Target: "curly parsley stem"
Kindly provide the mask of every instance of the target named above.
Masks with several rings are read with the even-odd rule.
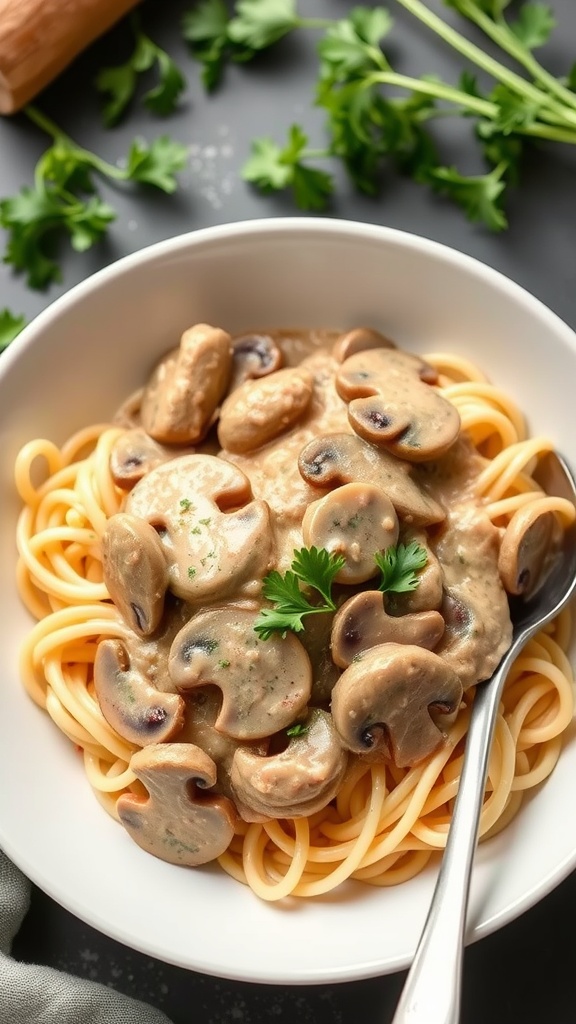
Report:
[[[516,93],[537,104],[540,108],[540,117],[560,124],[576,124],[576,112],[562,110],[554,97],[536,87],[514,72],[507,68],[458,32],[431,11],[419,0],[395,0],[465,57]]]
[[[500,24],[488,17],[475,3],[471,4],[466,0],[460,0],[459,9],[502,49],[510,55],[528,71],[536,81],[540,82],[547,90],[568,106],[576,110],[576,94],[548,72],[518,40],[508,27],[503,18]]]

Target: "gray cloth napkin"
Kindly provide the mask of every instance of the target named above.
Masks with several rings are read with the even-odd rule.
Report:
[[[0,850],[0,1024],[171,1024],[161,1011],[122,995],[100,984],[75,977],[51,968],[17,962],[10,956],[11,946],[29,906],[30,883]]]

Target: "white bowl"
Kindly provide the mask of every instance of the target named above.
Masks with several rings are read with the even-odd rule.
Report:
[[[14,531],[18,505],[11,480],[14,457],[25,440],[42,435],[59,442],[80,426],[107,418],[123,398],[144,380],[156,360],[195,321],[213,322],[233,332],[260,327],[328,326],[342,328],[365,323],[381,329],[410,350],[448,349],[476,360],[528,415],[530,430],[551,435],[559,448],[576,466],[576,434],[573,429],[576,338],[570,329],[534,298],[496,272],[459,253],[417,237],[377,227],[318,219],[288,219],[245,223],[205,230],[161,243],[118,262],[72,290],[36,319],[0,361],[2,523],[0,531],[0,648],[3,666],[0,693],[0,843],[11,858],[45,891],[79,917],[122,942],[166,961],[214,975],[269,983],[308,983],[357,979],[403,968],[412,955],[432,891],[434,868],[398,888],[379,890],[352,884],[322,900],[270,906],[212,866],[197,871],[173,867],[142,852],[94,800],[76,753],[47,717],[26,697],[17,675],[18,650],[31,622],[16,597]],[[469,938],[479,938],[520,914],[563,879],[576,863],[576,817],[573,812],[576,742],[568,742],[553,775],[525,805],[511,826],[479,849],[473,879]]]

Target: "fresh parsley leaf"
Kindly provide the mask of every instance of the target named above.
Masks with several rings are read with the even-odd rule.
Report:
[[[299,25],[299,21],[294,0],[239,0],[236,4],[236,16],[229,21],[227,33],[230,41],[248,51],[260,51],[278,41]]]
[[[483,222],[490,230],[499,231],[507,227],[507,219],[499,203],[500,198],[505,188],[504,173],[507,166],[503,163],[488,174],[473,176],[463,176],[454,167],[437,167],[428,172],[427,179],[435,191],[450,198],[463,209],[470,222]]]
[[[137,87],[139,76],[156,67],[159,79],[158,84],[144,95],[144,102],[149,109],[161,116],[166,116],[174,111],[180,95],[186,87],[186,80],[169,54],[143,33],[135,16],[132,22],[135,34],[135,48],[127,62],[116,67],[105,68],[101,70],[95,80],[96,88],[109,97],[103,110],[104,123],[109,127],[118,123],[134,96]]]
[[[556,20],[550,7],[542,3],[526,2],[519,8],[517,20],[508,22],[511,31],[527,50],[533,50],[545,44],[548,40],[556,24]]]
[[[215,88],[220,81],[229,43],[228,34],[229,15],[225,0],[201,0],[192,11],[185,13],[182,22],[183,36],[190,45],[195,56],[203,65],[202,77],[204,85],[209,91]]]
[[[498,113],[488,122],[482,122],[480,133],[485,138],[492,134],[499,134],[508,135],[522,129],[531,127],[536,121],[539,108],[537,104],[524,99],[505,86],[501,85],[493,90],[489,98],[498,105]]]
[[[286,737],[298,737],[303,735],[307,733],[309,729],[309,726],[307,726],[302,723],[297,723],[292,726],[286,729]]]
[[[267,640],[275,632],[280,632],[285,635],[287,631],[300,632],[305,628],[302,620],[305,615],[335,610],[335,605],[331,595],[331,589],[335,576],[346,560],[341,556],[332,554],[326,550],[312,547],[295,551],[291,567],[283,576],[275,569],[265,577],[263,583],[263,596],[276,605],[274,609],[262,609],[256,621],[254,628],[262,640]],[[324,600],[324,604],[312,604],[300,587],[301,583],[316,590]]]
[[[288,141],[286,147],[280,147],[268,138],[256,139],[252,144],[251,153],[242,170],[242,176],[245,181],[255,184],[262,192],[280,191],[291,188],[298,206],[305,210],[321,210],[325,208],[328,198],[332,194],[334,186],[332,177],[326,172],[308,166],[303,162],[306,158],[307,137],[298,125],[292,125],[289,131]]]
[[[335,555],[322,548],[313,547],[309,548],[303,548],[294,552],[294,558],[292,564],[292,570],[301,581],[317,590],[321,595],[328,606],[334,608],[331,595],[332,586],[336,575],[345,563],[344,556]]]
[[[407,545],[401,543],[394,547],[388,548],[384,553],[378,552],[375,556],[375,560],[382,573],[382,579],[378,589],[383,592],[390,592],[401,593],[415,590],[419,584],[418,572],[427,564],[427,551],[414,540]]]
[[[44,289],[62,277],[55,255],[55,246],[60,236],[67,234],[75,251],[83,252],[97,242],[104,234],[116,215],[112,207],[97,195],[94,178],[98,175],[119,182],[142,182],[172,193],[177,185],[175,173],[184,166],[187,156],[187,148],[165,136],[148,145],[135,141],[129,153],[125,168],[107,163],[94,153],[80,147],[35,107],[27,107],[26,112],[33,122],[52,137],[53,143],[40,158],[35,168],[34,187],[25,184],[17,195],[0,199],[0,225],[9,233],[3,262],[11,264],[15,271],[25,273],[28,285],[36,289]]]
[[[351,11],[349,17],[338,21],[326,33],[318,45],[318,50],[321,60],[321,76],[331,82],[342,82],[361,76],[365,76],[373,71],[387,67],[387,62],[380,49],[381,40],[388,34],[392,26],[392,19],[387,9],[358,7]]]
[[[169,136],[165,135],[158,138],[148,145],[138,140],[134,141],[129,151],[126,172],[126,179],[154,186],[169,194],[173,193],[177,187],[177,181],[174,175],[186,165],[188,150],[186,146],[173,140]]]
[[[26,318],[22,315],[19,316],[12,313],[7,307],[0,311],[0,352],[4,351],[23,329],[26,323]]]
[[[574,63],[568,75],[566,85],[567,83],[568,88],[576,92],[576,63]]]

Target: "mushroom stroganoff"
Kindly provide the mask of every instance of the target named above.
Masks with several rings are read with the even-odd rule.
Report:
[[[546,438],[527,439],[522,416],[512,401],[464,359],[443,353],[421,357],[401,350],[373,328],[230,335],[221,328],[199,323],[189,329],[109,423],[82,430],[59,449],[49,441],[31,441],[18,456],[15,479],[25,505],[18,527],[20,593],[37,621],[22,652],[22,674],[28,690],[82,753],[89,780],[101,802],[143,849],[174,864],[197,866],[214,860],[265,899],[321,895],[351,877],[377,885],[395,884],[419,872],[446,840],[475,685],[490,676],[512,640],[508,595],[528,595],[542,582],[574,506],[544,493],[535,481],[538,458],[552,447]],[[551,773],[573,711],[571,670],[565,654],[571,624],[566,613],[529,643],[509,674],[496,731],[481,823],[484,838],[505,826],[519,809],[524,793]],[[36,487],[32,467],[40,456],[49,465],[46,480]]]

